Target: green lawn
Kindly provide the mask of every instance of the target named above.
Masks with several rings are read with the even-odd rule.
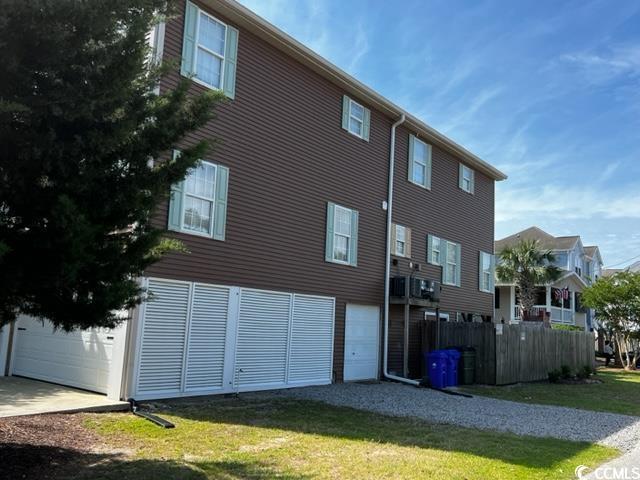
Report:
[[[575,467],[582,464],[593,467],[616,455],[616,450],[584,443],[516,436],[428,423],[416,420],[390,417],[306,401],[275,399],[216,398],[207,404],[175,403],[160,414],[175,423],[176,429],[165,430],[130,414],[87,414],[85,423],[102,437],[105,452],[122,451],[124,457],[101,460],[76,472],[69,478],[78,479],[194,480],[251,478],[256,479],[278,478],[291,479],[323,478],[490,479],[573,479]]]
[[[588,410],[601,411],[640,416],[640,402],[638,401],[640,392],[640,371],[627,372],[621,369],[598,369],[597,377],[604,382],[600,384],[566,385],[562,384],[552,384],[547,382],[531,383],[497,387],[481,386],[464,387],[465,391],[474,394],[521,402],[541,404],[548,404],[564,406]]]

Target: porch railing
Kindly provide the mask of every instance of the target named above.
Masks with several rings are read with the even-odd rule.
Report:
[[[574,312],[570,309],[562,309],[558,307],[551,307],[551,322],[567,324],[575,324]],[[546,310],[546,306],[542,305],[537,305],[532,308],[531,320],[543,320]],[[522,318],[519,306],[515,306],[514,309],[513,320],[521,322]]]

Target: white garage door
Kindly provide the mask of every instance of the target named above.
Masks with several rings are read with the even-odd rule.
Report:
[[[12,370],[13,374],[103,393],[107,393],[110,367],[112,362],[114,337],[112,331],[105,329],[95,329],[70,332],[55,331],[49,322],[42,322],[30,317],[23,316],[17,320],[14,340]]]
[[[278,388],[292,386],[330,383],[332,378],[334,311],[334,298],[156,279],[148,279],[148,286],[153,298],[144,307],[138,358],[138,368],[135,397],[140,399]]]
[[[347,304],[346,310],[344,376],[345,381],[376,379],[378,377],[379,335],[380,314],[379,307],[362,305]]]

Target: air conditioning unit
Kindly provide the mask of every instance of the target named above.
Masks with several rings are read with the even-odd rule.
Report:
[[[404,276],[402,277],[395,277],[391,279],[390,288],[390,295],[396,297],[406,297],[429,300],[436,302],[440,300],[440,283],[436,281],[420,278]]]

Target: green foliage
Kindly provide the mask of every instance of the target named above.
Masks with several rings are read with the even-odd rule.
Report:
[[[535,303],[535,290],[537,286],[553,282],[560,276],[561,270],[553,264],[555,257],[550,251],[540,250],[537,240],[522,240],[513,247],[507,247],[499,253],[499,261],[496,267],[496,275],[499,280],[506,283],[515,283],[519,290],[520,306],[525,315],[529,314]]]
[[[588,307],[595,310],[598,321],[602,323],[604,328],[610,332],[616,345],[616,350],[625,368],[634,368],[631,359],[631,352],[638,348],[638,343],[640,339],[640,273],[624,271],[608,277],[599,278],[595,283],[584,290],[582,296],[582,303]]]
[[[572,378],[572,371],[570,366],[566,365],[562,365],[560,368],[561,377],[564,379],[568,379]]]
[[[585,365],[580,369],[576,372],[576,376],[580,379],[585,379],[589,378],[594,372],[590,365]]]
[[[562,374],[559,369],[554,369],[548,373],[548,378],[549,382],[554,383],[558,383],[562,376]]]
[[[18,312],[47,318],[63,329],[96,326],[111,326],[119,322],[113,311],[137,305],[143,295],[135,278],[177,244],[163,241],[163,231],[153,226],[151,216],[159,202],[169,194],[171,184],[182,179],[208,148],[208,141],[190,145],[178,159],[149,163],[150,158],[161,159],[188,133],[198,129],[212,119],[214,106],[223,97],[219,94],[187,95],[189,81],[183,81],[177,87],[158,96],[151,92],[165,71],[148,65],[149,48],[145,36],[158,17],[173,13],[163,0],[144,0],[85,2],[70,0],[4,0],[0,25],[0,146],[0,324],[13,320]]]
[[[580,332],[584,331],[584,328],[574,325],[556,324],[552,324],[552,329],[564,331],[580,331]]]

